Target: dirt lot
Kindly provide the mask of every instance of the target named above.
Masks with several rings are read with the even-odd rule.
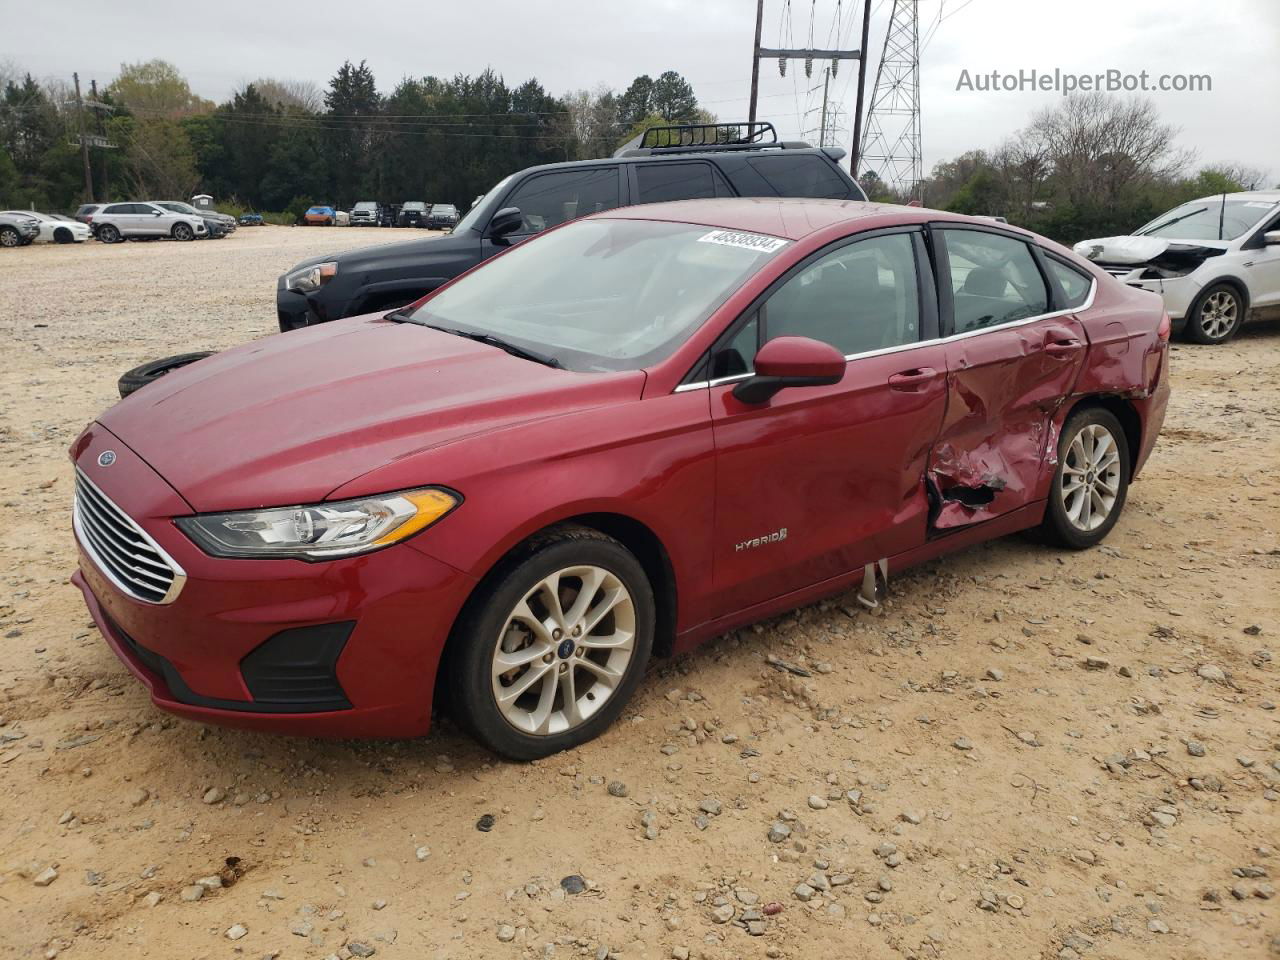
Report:
[[[1275,656],[1280,625],[1280,327],[1253,327],[1227,348],[1175,348],[1173,404],[1164,436],[1109,542],[1091,553],[1063,554],[1012,538],[945,559],[891,581],[892,601],[873,615],[840,598],[720,639],[683,660],[655,664],[636,701],[610,733],[580,750],[527,766],[497,763],[445,724],[422,742],[340,743],[287,739],[200,727],[159,714],[97,635],[74,588],[67,444],[114,395],[117,374],[140,361],[185,350],[223,347],[274,331],[273,278],[306,254],[405,237],[405,232],[262,228],[218,242],[32,247],[0,254],[0,331],[8,347],[0,376],[0,636],[0,955],[17,957],[286,958],[778,957],[1249,958],[1280,955],[1280,724]],[[807,669],[808,678],[776,670],[769,656]]]

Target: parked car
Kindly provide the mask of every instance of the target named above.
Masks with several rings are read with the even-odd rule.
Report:
[[[399,204],[388,204],[380,207],[378,219],[378,225],[382,227],[397,227],[401,209]]]
[[[149,202],[108,203],[93,215],[97,238],[106,243],[113,243],[125,239],[153,239],[164,237],[187,241],[208,235],[203,214],[189,214],[166,209]]]
[[[104,204],[90,203],[81,205],[73,215],[74,219],[89,226],[92,232],[96,234],[96,230],[93,226],[93,214],[100,209]]]
[[[1280,190],[1222,194],[1191,201],[1154,219],[1131,235],[1088,240],[1075,244],[1075,250],[1126,283],[1161,294],[1172,319],[1175,331],[1200,344],[1223,344],[1232,338],[1247,319],[1280,319]]]
[[[350,226],[375,226],[379,225],[380,204],[373,201],[364,201],[355,203],[350,212]]]
[[[397,220],[399,226],[410,227],[427,227],[428,205],[422,201],[408,201],[401,204]]]
[[[13,248],[30,244],[39,235],[39,226],[33,219],[27,216],[14,216],[6,214],[0,214],[0,247]]]
[[[606,729],[642,681],[650,655],[685,651],[708,638],[852,587],[868,607],[879,603],[889,574],[982,541],[1031,527],[1059,546],[1087,549],[1106,538],[1158,436],[1168,399],[1168,319],[1157,296],[1124,285],[1057,244],[1021,230],[922,208],[813,200],[722,199],[635,207],[587,217],[515,247],[412,307],[241,345],[170,373],[105,412],[73,443],[80,570],[73,577],[106,641],[164,709],[196,720],[313,736],[417,736],[429,728],[433,690],[444,691],[463,726],[499,755],[526,760],[573,747]]]
[[[236,218],[218,212],[210,207],[197,208],[188,203],[177,201],[152,201],[155,205],[167,210],[201,217],[207,225],[211,222],[215,222],[221,226],[221,237],[236,231],[237,225]]]
[[[334,226],[336,222],[336,209],[328,205],[316,205],[307,209],[304,214],[303,221],[305,225],[315,225]]]
[[[68,243],[83,242],[90,238],[91,232],[89,227],[81,222],[30,211],[10,210],[2,212],[7,216],[25,217],[35,221],[38,231],[32,242],[41,243]]]
[[[439,229],[452,230],[457,224],[459,220],[459,214],[456,206],[452,204],[432,204],[426,225],[433,229]]]
[[[348,211],[336,210],[335,213],[335,225],[340,226],[351,226],[351,221],[350,214]]]
[[[277,285],[277,320],[282,331],[409,303],[479,263],[546,228],[583,215],[630,204],[709,197],[750,196],[821,197],[864,201],[866,195],[837,163],[844,151],[778,141],[771,124],[757,123],[750,136],[741,136],[746,124],[719,124],[653,128],[614,158],[552,164],[528,168],[500,181],[460,219],[450,234],[306,259],[279,278]],[[683,146],[644,146],[674,136],[690,141]]]
[[[238,221],[240,226],[260,226],[265,225],[264,217],[258,213],[245,213],[240,216]]]

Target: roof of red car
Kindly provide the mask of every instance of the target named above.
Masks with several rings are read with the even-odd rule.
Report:
[[[622,218],[683,222],[765,234],[795,241],[824,228],[857,220],[867,220],[866,227],[941,219],[966,219],[955,215],[923,208],[871,202],[799,198],[723,198],[656,203],[613,210],[594,215],[601,218]]]

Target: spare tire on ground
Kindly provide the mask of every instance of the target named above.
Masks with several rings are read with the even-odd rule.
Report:
[[[213,351],[205,351],[176,355],[152,361],[138,366],[128,371],[119,378],[118,385],[120,396],[123,398],[172,371],[212,355]]]

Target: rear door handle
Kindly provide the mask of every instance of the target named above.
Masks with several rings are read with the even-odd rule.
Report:
[[[1072,354],[1081,346],[1081,342],[1071,331],[1064,329],[1051,329],[1046,332],[1044,349],[1047,354],[1054,356],[1062,356]]]
[[[920,367],[891,375],[888,379],[888,383],[891,389],[906,392],[913,392],[921,388],[937,376],[937,371],[930,367]]]

